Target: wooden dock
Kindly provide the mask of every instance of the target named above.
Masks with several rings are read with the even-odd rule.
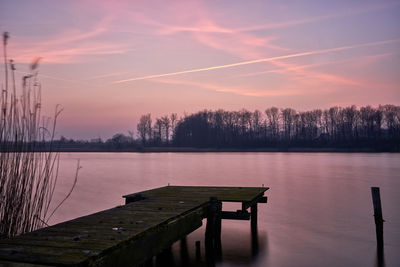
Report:
[[[215,249],[220,244],[221,220],[228,219],[251,220],[251,233],[257,232],[257,203],[267,203],[263,193],[270,188],[264,187],[217,187],[195,186],[167,186],[124,196],[127,204],[45,228],[13,238],[0,240],[0,266],[125,266],[140,265],[150,260],[159,253],[201,226],[203,218],[207,218],[206,235],[206,246]],[[222,211],[222,202],[242,202],[242,209],[237,211]]]

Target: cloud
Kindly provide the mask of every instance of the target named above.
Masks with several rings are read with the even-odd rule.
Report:
[[[293,64],[286,63],[278,61],[273,61],[274,65],[280,66],[284,67],[283,68],[276,70],[271,71],[271,72],[287,74],[288,72],[293,73],[298,76],[296,77],[292,75],[291,78],[299,79],[304,81],[311,81],[314,83],[317,81],[321,81],[325,83],[330,83],[343,84],[357,86],[366,86],[366,84],[362,82],[336,75],[314,71],[310,70],[303,66],[300,66]]]
[[[237,31],[229,30],[227,28],[226,32],[221,32],[197,31],[192,33],[194,39],[200,43],[207,46],[221,51],[225,53],[229,53],[240,58],[245,59],[252,59],[261,57],[267,53],[272,50],[285,51],[290,50],[272,43],[278,38],[274,36],[261,37]],[[209,20],[208,24],[210,25],[213,23]]]
[[[302,65],[291,64],[280,61],[276,61],[272,62],[275,66],[280,66],[281,68],[269,71],[269,72],[280,73],[287,75],[291,75],[292,79],[300,80],[307,83],[314,83],[322,82],[325,84],[329,83],[356,86],[365,88],[370,87],[383,88],[383,87],[387,88],[388,86],[381,83],[376,83],[376,81],[369,81],[349,78],[341,75],[337,75],[329,73],[324,73],[320,71],[311,70],[310,68],[313,68],[317,66],[342,63],[343,64],[349,64],[350,62],[361,68],[366,68],[367,65],[375,64],[377,60],[393,55],[395,53],[382,53],[380,54],[359,56],[361,57],[333,61],[334,62],[326,62],[318,63],[314,64]]]
[[[40,45],[37,47],[17,49],[12,50],[14,56],[11,57],[17,62],[26,63],[31,62],[33,58],[37,57],[38,54],[42,57],[44,62],[49,63],[66,64],[64,63],[82,62],[84,57],[99,55],[103,55],[122,54],[134,50],[131,47],[123,45],[118,44],[106,43],[86,42],[72,48],[63,47],[57,48],[51,47],[53,46]]]
[[[292,95],[293,93],[292,91],[282,90],[283,89],[273,90],[270,89],[266,90],[256,90],[242,87],[232,86],[224,86],[211,83],[203,82],[190,81],[166,79],[162,80],[158,79],[153,81],[160,83],[178,85],[182,85],[194,87],[198,87],[218,92],[230,93],[243,96],[259,97],[274,96]]]
[[[239,27],[230,27],[225,25],[232,24],[235,20],[235,16],[224,16],[220,14],[213,13],[204,3],[187,1],[183,3],[167,5],[169,7],[160,7],[155,16],[153,11],[151,12],[152,16],[149,16],[149,10],[143,10],[139,4],[138,11],[130,12],[128,16],[135,23],[154,27],[152,34],[159,36],[185,34],[182,36],[191,37],[199,43],[208,47],[219,50],[225,53],[229,53],[244,60],[249,60],[264,57],[271,55],[271,51],[290,51],[289,48],[280,46],[275,41],[279,38],[270,35],[261,37],[251,33],[255,31],[277,29],[318,22],[320,21],[357,15],[395,7],[400,5],[400,2],[380,3],[362,7],[360,8],[353,8],[343,11],[311,17],[302,18],[291,20]],[[190,11],[190,16],[185,15]],[[216,20],[212,18],[219,18]]]
[[[347,78],[337,75],[323,73],[315,71],[309,69],[326,65],[342,63],[352,61],[355,59],[343,59],[345,60],[340,60],[310,64],[306,64],[300,65],[285,63],[282,61],[276,61],[270,62],[274,65],[280,68],[271,69],[264,71],[236,75],[236,77],[247,77],[263,75],[270,73],[276,73],[286,75],[293,79],[305,81],[322,81],[328,83],[334,83],[350,85],[359,86],[367,86],[367,84],[363,82]],[[371,57],[369,56],[363,56],[362,58]]]
[[[400,5],[400,2],[393,2],[389,3],[380,4],[382,3],[373,5],[359,9],[348,9],[347,11],[329,14],[318,16],[301,19],[292,20],[272,23],[237,28],[236,31],[243,32],[250,32],[254,31],[276,29],[290,27],[295,26],[317,22],[330,19],[339,18],[361,14],[368,13],[384,9],[392,8]]]
[[[400,41],[400,39],[391,39],[393,40],[388,40],[373,42],[366,43],[354,45],[342,46],[333,48],[317,50],[310,51],[290,54],[286,55],[264,58],[239,62],[230,64],[220,65],[202,68],[193,69],[180,71],[176,72],[172,72],[160,74],[156,74],[138,77],[115,81],[112,83],[122,83],[135,81],[140,80],[144,80],[162,77],[179,75],[193,73],[209,71],[236,67],[253,64],[264,62],[273,62],[279,60],[306,56],[336,52],[365,47],[382,45],[396,43]]]
[[[202,20],[196,23],[195,25],[191,26],[179,26],[169,25],[169,26],[161,24],[154,24],[156,25],[161,27],[161,29],[157,32],[162,35],[167,35],[180,33],[184,32],[195,33],[216,33],[229,34],[234,33],[234,30],[218,26],[218,25],[209,20],[203,19]]]
[[[64,63],[79,62],[83,61],[83,58],[89,56],[101,55],[120,54],[133,50],[132,45],[120,43],[113,41],[99,41],[99,39],[109,33],[107,28],[114,18],[113,16],[107,16],[101,20],[88,30],[76,29],[64,29],[61,33],[51,36],[42,36],[40,40],[31,40],[17,37],[10,50],[10,56],[17,62],[29,63],[34,58],[38,56],[42,57],[44,62],[51,63]]]
[[[373,63],[378,60],[386,57],[395,55],[397,53],[380,53],[382,54],[368,55],[364,55],[359,57],[353,58],[347,58],[338,60],[308,64],[299,65],[281,66],[278,68],[261,71],[241,74],[235,75],[235,77],[246,77],[257,76],[266,74],[271,73],[282,73],[286,71],[294,71],[302,69],[307,69],[312,68],[329,65],[348,63],[350,62],[357,63],[361,66]],[[279,66],[280,61],[272,62],[272,63]]]
[[[84,80],[94,80],[106,78],[117,76],[125,75],[131,73],[132,75],[132,71],[128,71],[130,72],[117,72],[102,74],[89,77]]]
[[[192,7],[192,3],[187,3],[171,9],[171,15],[166,17],[161,15],[156,21],[154,14],[150,17],[144,13],[128,11],[126,18],[128,18],[135,24],[140,24],[150,26],[146,31],[160,39],[167,35],[182,35],[178,38],[191,38],[202,45],[228,53],[232,54],[243,59],[253,59],[259,57],[265,56],[269,50],[287,51],[288,49],[277,45],[273,43],[277,38],[273,36],[260,37],[253,34],[240,31],[234,28],[223,26],[215,20],[211,18],[211,12],[205,7],[199,4]],[[182,15],[190,9],[190,17]],[[135,34],[137,30],[132,30],[130,32]],[[226,23],[231,22],[227,19]],[[144,31],[142,26],[141,31]]]

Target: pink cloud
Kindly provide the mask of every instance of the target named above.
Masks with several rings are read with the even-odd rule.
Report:
[[[283,88],[275,89],[270,88],[266,89],[253,89],[245,87],[235,86],[230,86],[215,84],[216,83],[194,81],[167,79],[162,80],[158,79],[153,81],[160,83],[178,85],[182,85],[201,88],[210,90],[218,92],[230,93],[243,96],[259,97],[278,96],[287,96],[303,94],[311,89],[302,89],[304,90],[298,88],[294,89],[281,89]]]
[[[295,79],[305,81],[315,82],[316,81],[321,81],[327,83],[336,83],[357,86],[366,86],[366,84],[360,81],[356,81],[356,80],[344,77],[337,75],[325,73],[320,72],[311,70],[304,66],[300,66],[295,64],[292,64],[281,61],[272,61],[273,64],[283,68],[275,70],[271,70],[271,72],[280,73],[286,75],[288,75],[291,79]]]
[[[381,3],[375,4],[358,9],[350,9],[344,12],[334,13],[311,17],[300,19],[291,20],[271,23],[242,27],[237,29],[237,31],[246,32],[250,31],[254,31],[283,28],[295,26],[312,23],[335,18],[339,18],[357,15],[360,14],[368,13],[384,9],[392,8],[400,5],[400,2],[390,2],[388,3]]]
[[[42,57],[44,62],[49,63],[63,63],[80,62],[84,60],[84,57],[98,55],[121,54],[132,50],[132,45],[120,43],[113,41],[100,41],[95,39],[103,36],[108,33],[108,27],[115,17],[110,15],[105,17],[97,23],[89,30],[85,30],[73,28],[63,30],[62,32],[52,36],[43,36],[35,40],[24,38],[12,38],[13,42],[10,48],[10,57],[14,59],[16,62],[29,63],[34,58],[39,56]]]
[[[127,79],[114,81],[113,83],[122,83],[140,80],[152,79],[155,78],[169,76],[173,76],[185,74],[216,70],[229,68],[254,64],[265,62],[270,62],[276,65],[286,65],[282,60],[313,55],[317,55],[329,53],[349,50],[366,47],[370,47],[389,44],[392,44],[400,42],[400,39],[391,39],[393,40],[388,40],[365,43],[353,45],[342,46],[331,48],[317,50],[313,50],[304,52],[289,54],[278,56],[273,57],[261,58],[222,65],[213,66],[202,68],[192,69],[158,74],[154,74],[140,77],[136,77]],[[290,65],[289,68],[293,68],[297,65]]]
[[[73,48],[66,48],[72,46],[65,46],[55,47],[51,45],[49,46],[45,44],[32,47],[25,48],[20,46],[12,50],[12,54],[10,56],[17,62],[26,63],[30,63],[32,59],[37,57],[38,55],[43,58],[43,61],[47,63],[55,63],[60,64],[78,62],[82,62],[84,57],[99,55],[122,54],[129,51],[134,50],[128,46],[119,44],[107,43],[97,43],[92,41],[79,44]]]
[[[185,26],[163,25],[158,25],[162,28],[158,31],[159,34],[166,35],[179,33],[183,32],[202,33],[218,33],[229,34],[234,33],[234,31],[230,29],[218,26],[213,22],[210,20],[206,19],[202,19],[189,26]]]
[[[367,68],[367,66],[373,66],[378,61],[393,55],[393,53],[380,53],[382,54],[370,55],[366,55],[348,59],[338,60],[330,62],[326,62],[304,65],[291,64],[280,61],[274,61],[271,63],[282,68],[266,71],[265,73],[269,72],[274,73],[280,73],[284,75],[287,75],[293,79],[307,83],[321,83],[328,84],[330,83],[348,85],[366,88],[376,87],[377,88],[393,88],[393,85],[382,83],[376,80],[380,76],[375,76],[373,80],[368,80],[368,78],[358,79],[342,76],[344,75],[337,75],[329,73],[324,73],[320,71],[312,70],[312,68],[332,64],[354,64],[360,68]]]
[[[233,27],[221,26],[220,22],[212,18],[212,14],[203,3],[189,1],[184,3],[168,5],[171,7],[164,11],[170,12],[168,16],[157,19],[151,18],[145,13],[135,12],[131,12],[131,19],[138,23],[151,26],[156,28],[154,33],[160,35],[169,35],[182,33],[189,34],[198,42],[211,48],[226,52],[243,59],[252,59],[268,55],[273,51],[288,51],[289,49],[274,43],[278,38],[275,36],[267,36],[261,37],[252,34],[249,32],[268,29],[275,29],[311,23],[334,18],[338,18],[376,11],[377,10],[390,8],[399,5],[399,3],[388,3],[371,5],[357,10],[351,10],[343,12],[328,14],[300,19],[263,24],[239,27]],[[230,18],[222,22],[229,24],[234,19]],[[190,10],[190,16],[185,16]]]
[[[147,15],[136,11],[128,11],[127,16],[133,23],[146,25],[154,28],[149,30],[157,36],[185,34],[201,44],[214,49],[226,52],[243,59],[252,59],[266,55],[270,50],[287,51],[288,49],[272,43],[278,38],[275,36],[268,36],[260,37],[250,33],[246,33],[241,28],[240,30],[221,25],[217,20],[213,19],[210,13],[204,5],[197,4],[195,5],[191,1],[184,4],[178,5],[174,5],[167,11],[171,11],[169,16],[156,19]],[[188,11],[190,9],[190,16],[184,16]]]
[[[266,55],[269,51],[273,50],[286,51],[290,49],[277,46],[271,43],[277,38],[272,36],[266,37],[259,37],[249,34],[237,32],[232,31],[228,33],[211,33],[204,31],[199,31],[197,32],[193,32],[193,35],[196,40],[204,45],[208,46],[221,51],[226,52],[243,59],[253,59],[261,57]]]

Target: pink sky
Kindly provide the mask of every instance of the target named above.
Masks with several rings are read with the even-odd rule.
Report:
[[[218,109],[237,110],[243,108],[262,111],[271,106],[288,107],[303,110],[333,106],[394,104],[400,106],[400,1],[105,1],[23,1],[3,0],[0,4],[0,30],[10,32],[9,56],[15,60],[20,77],[27,68],[27,64],[37,57],[42,57],[40,74],[43,90],[44,113],[50,115],[58,103],[64,108],[58,124],[58,133],[73,138],[109,137],[118,131],[126,134],[129,130],[135,130],[138,119],[142,114],[150,113],[155,117],[174,112],[179,114],[195,112],[202,109]],[[0,84],[5,82],[1,75]]]

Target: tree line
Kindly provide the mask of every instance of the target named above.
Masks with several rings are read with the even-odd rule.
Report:
[[[138,136],[142,145],[147,146],[171,145],[184,147],[237,148],[272,147],[294,147],[379,147],[391,150],[399,150],[400,124],[400,106],[390,105],[382,105],[376,108],[369,106],[358,108],[354,105],[349,107],[332,107],[328,109],[317,109],[309,111],[297,111],[291,108],[280,109],[275,107],[268,108],[262,112],[258,110],[252,112],[245,109],[237,111],[215,110],[205,110],[178,118],[176,114],[155,119],[153,124],[150,114],[142,115],[137,126]]]
[[[115,150],[135,150],[147,147],[183,147],[223,149],[228,148],[248,149],[259,148],[275,148],[279,149],[292,148],[329,148],[358,149],[367,148],[380,151],[400,151],[400,106],[390,105],[381,105],[377,107],[366,106],[358,108],[354,105],[347,107],[332,107],[328,109],[316,109],[308,111],[297,111],[291,108],[283,108],[271,107],[261,111],[257,110],[251,111],[244,109],[238,111],[214,110],[205,110],[179,117],[174,113],[153,119],[150,113],[142,115],[136,126],[137,135],[130,131],[128,135],[119,133],[104,142],[99,138],[88,141],[76,141],[62,137],[59,142],[61,149],[78,147],[89,150],[94,149],[114,151]]]

